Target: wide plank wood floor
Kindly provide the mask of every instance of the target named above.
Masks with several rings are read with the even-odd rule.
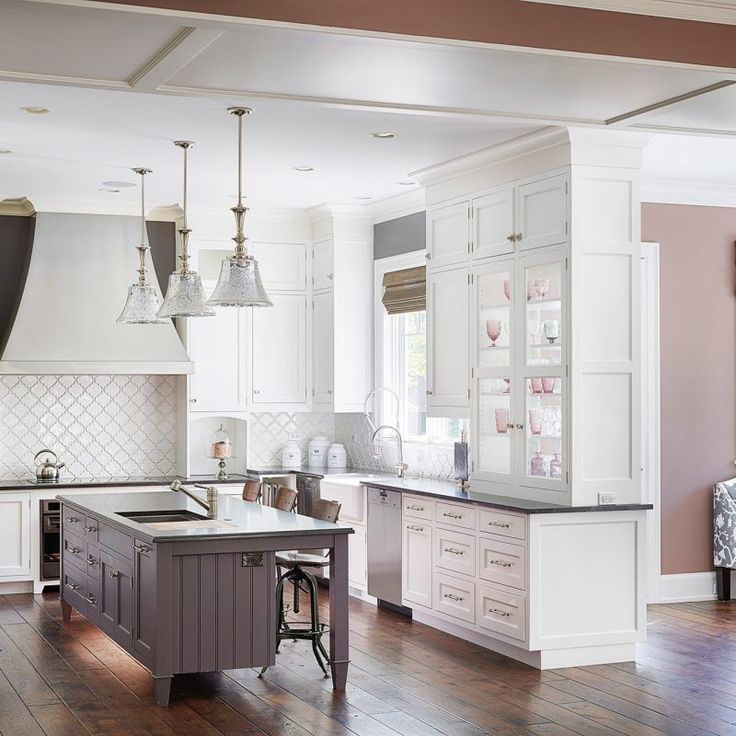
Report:
[[[71,623],[63,627],[57,594],[0,596],[0,733],[4,736],[237,736],[269,734],[275,736],[480,736],[487,733],[502,736],[657,736],[736,735],[736,604],[710,602],[649,607],[649,641],[638,647],[637,662],[541,672],[392,613],[351,599],[351,668],[347,692],[336,695],[318,669],[306,642],[284,643],[276,664],[262,680],[253,669],[175,677],[170,708],[155,706],[149,673],[76,613]]]

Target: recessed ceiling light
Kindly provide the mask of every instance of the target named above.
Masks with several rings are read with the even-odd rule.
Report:
[[[398,181],[397,184],[403,186],[412,186],[416,184],[414,181],[410,181],[406,180],[408,181]]]
[[[388,131],[379,131],[370,133],[370,137],[378,139],[391,139],[396,137],[396,133]]]
[[[314,171],[314,167],[308,166],[296,166],[292,167],[293,170],[299,172],[310,172]]]
[[[9,149],[0,149],[0,154],[9,154],[13,153],[13,151]]]
[[[105,187],[118,189],[123,188],[135,187],[137,185],[133,182],[121,181],[112,180],[102,182],[103,186]]]
[[[119,193],[121,189],[105,187],[102,187],[98,189],[98,191],[110,193]]]
[[[18,110],[26,112],[30,114],[34,114],[41,115],[49,113],[49,109],[41,106],[23,106]]]
[[[356,195],[354,198],[354,199],[359,200],[370,200],[371,198],[371,196],[365,195]]]

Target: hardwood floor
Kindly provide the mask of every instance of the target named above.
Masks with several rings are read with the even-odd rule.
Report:
[[[736,604],[711,602],[650,607],[649,640],[638,648],[637,662],[541,672],[391,613],[351,599],[351,667],[348,690],[339,696],[332,693],[330,680],[322,678],[307,642],[284,643],[276,665],[261,681],[251,669],[175,678],[170,708],[155,707],[150,674],[77,614],[63,629],[59,602],[55,594],[0,596],[0,733],[4,736],[132,736],[234,736],[264,734],[296,736],[480,736],[487,733],[502,736],[657,736],[736,735]]]

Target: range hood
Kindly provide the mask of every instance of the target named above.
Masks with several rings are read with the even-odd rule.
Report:
[[[193,366],[173,324],[153,325],[117,324],[117,319],[125,303],[128,287],[135,280],[138,256],[135,247],[140,237],[140,220],[136,217],[79,214],[37,213],[33,243],[23,269],[25,277],[18,277],[16,305],[5,326],[0,324],[0,334],[5,330],[4,345],[0,344],[0,374],[156,374],[169,375],[193,373]],[[153,264],[149,261],[149,282],[158,285]]]

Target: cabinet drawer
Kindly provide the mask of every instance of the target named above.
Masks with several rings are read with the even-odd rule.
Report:
[[[526,516],[512,514],[507,512],[490,509],[480,509],[479,528],[480,531],[522,540],[526,540]]]
[[[62,598],[80,612],[86,612],[86,603],[85,598],[87,594],[87,584],[86,575],[71,564],[64,563],[63,568],[63,576],[61,581],[62,591]]]
[[[85,529],[86,517],[73,509],[64,507],[62,521],[64,530],[73,533],[82,538],[85,536]]]
[[[437,523],[440,523],[464,528],[474,530],[476,529],[476,508],[468,505],[453,504],[437,501],[435,508],[435,516]]]
[[[95,542],[98,540],[98,533],[99,523],[97,519],[90,516],[85,516],[85,522],[84,529],[87,540]]]
[[[85,597],[86,611],[87,618],[94,621],[98,621],[100,609],[100,586],[99,582],[88,577],[87,582],[87,593]]]
[[[475,623],[475,582],[458,579],[439,573],[435,573],[435,582],[434,598],[435,604],[434,609],[438,611],[471,624]]]
[[[474,577],[476,573],[476,537],[454,531],[438,528],[434,529],[434,557],[435,565],[444,569],[466,574]]]
[[[95,580],[99,580],[100,570],[100,552],[98,544],[88,543],[87,548],[87,553],[85,559],[88,577]]]
[[[68,562],[81,570],[86,570],[86,550],[87,546],[84,541],[72,535],[65,534],[63,545],[63,560],[65,565]]]
[[[420,519],[427,521],[432,521],[432,511],[433,501],[405,495],[402,498],[402,508],[404,516]]]
[[[521,545],[504,542],[481,535],[478,540],[479,556],[479,577],[489,581],[503,584],[522,590],[526,590],[526,549]]]
[[[131,537],[105,524],[100,524],[98,530],[99,544],[129,560],[133,560],[133,547]]]
[[[478,596],[477,621],[479,626],[518,640],[525,640],[526,599],[522,596],[483,585],[478,585]]]

